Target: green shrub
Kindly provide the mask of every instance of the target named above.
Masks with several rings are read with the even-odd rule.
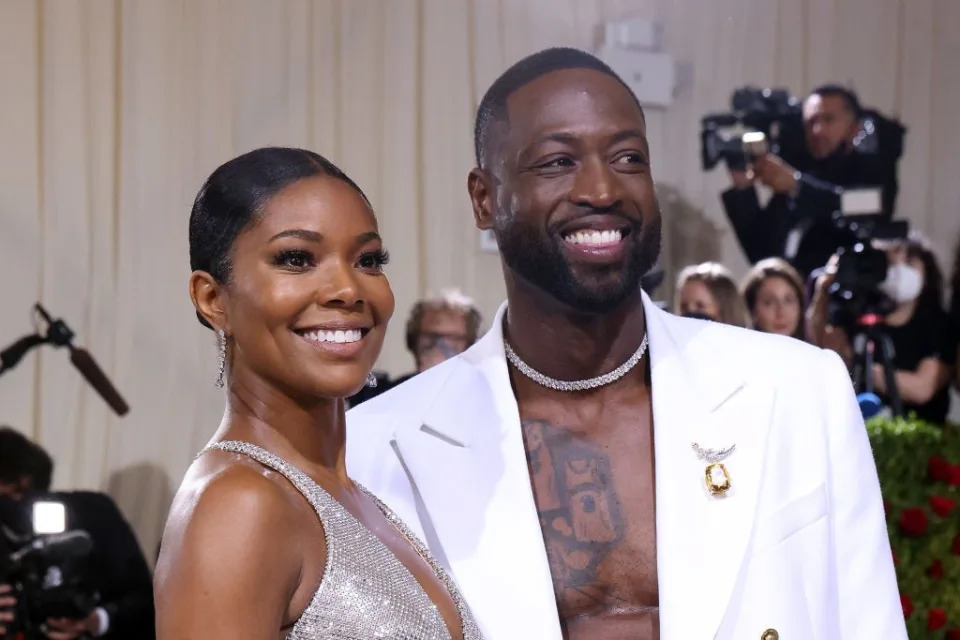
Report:
[[[960,640],[960,503],[960,428],[954,425],[938,427],[913,419],[878,418],[868,421],[867,425],[882,489],[891,544],[893,549],[899,586],[910,639]]]

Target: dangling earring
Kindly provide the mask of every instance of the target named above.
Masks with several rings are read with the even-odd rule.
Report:
[[[378,384],[377,378],[372,371],[367,374],[365,383],[367,387],[372,388],[376,388]]]
[[[215,381],[215,387],[221,390],[224,386],[224,377],[226,354],[226,337],[224,329],[220,329],[218,332],[219,354],[219,368],[216,380]]]

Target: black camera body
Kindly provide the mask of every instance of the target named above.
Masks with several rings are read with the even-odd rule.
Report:
[[[730,112],[708,114],[701,119],[701,156],[703,171],[709,171],[723,160],[731,170],[744,170],[749,163],[752,154],[744,141],[744,134],[763,134],[769,152],[778,156],[791,166],[801,171],[807,170],[814,161],[807,148],[802,112],[802,101],[783,88],[761,88],[747,86],[735,90],[731,97]],[[902,155],[906,129],[899,121],[888,118],[873,109],[861,109],[860,129],[853,141],[853,152],[878,156],[887,162],[896,163]]]
[[[828,320],[831,325],[848,328],[864,324],[882,324],[881,318],[893,311],[896,304],[878,288],[886,279],[889,264],[885,252],[873,246],[872,240],[894,240],[907,238],[909,230],[908,222],[902,220],[884,221],[880,214],[849,216],[837,212],[834,216],[834,223],[846,240],[837,250],[838,259],[834,281],[828,289]]]
[[[93,547],[92,539],[85,531],[77,530],[48,534],[36,534],[29,530],[24,531],[23,523],[29,520],[24,512],[26,505],[4,499],[0,511],[0,583],[10,584],[16,601],[13,623],[6,625],[10,634],[15,637],[19,633],[28,640],[47,637],[42,631],[45,621],[50,618],[83,619],[99,604],[99,594],[86,584],[86,561]]]
[[[751,153],[744,146],[743,135],[749,133],[762,133],[766,139],[769,152],[776,154],[793,166],[797,166],[802,158],[807,155],[802,118],[802,103],[783,88],[770,88],[762,89],[749,86],[735,90],[731,97],[731,112],[708,114],[701,119],[701,157],[703,169],[708,171],[724,160],[730,169],[745,170],[749,162]]]

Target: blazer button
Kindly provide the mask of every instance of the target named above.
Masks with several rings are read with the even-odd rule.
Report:
[[[774,629],[768,629],[764,631],[761,637],[761,640],[779,640],[779,633]]]

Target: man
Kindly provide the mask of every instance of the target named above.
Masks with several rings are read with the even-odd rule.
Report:
[[[906,638],[875,467],[846,371],[838,357],[787,338],[667,315],[639,290],[640,277],[657,261],[661,232],[643,113],[634,95],[608,67],[586,52],[553,48],[523,59],[494,82],[479,106],[476,130],[477,165],[467,181],[477,226],[497,233],[508,297],[488,333],[469,350],[350,412],[347,458],[350,475],[380,496],[447,564],[487,637],[496,640],[629,640]]]
[[[377,374],[377,386],[366,387],[349,399],[350,406],[354,407],[408,380],[419,373],[460,353],[477,341],[481,319],[481,315],[473,300],[453,288],[440,295],[419,300],[413,307],[407,320],[405,337],[406,345],[415,361],[415,371],[390,381],[385,374]]]
[[[414,358],[416,366],[415,372],[397,380],[398,384],[462,352],[476,341],[479,331],[481,316],[473,301],[456,290],[449,290],[438,296],[418,301],[412,309],[406,325],[406,346]]]
[[[47,452],[10,427],[0,427],[0,525],[21,534],[30,535],[29,504],[38,499],[61,502],[66,508],[66,530],[82,530],[88,533],[93,543],[93,549],[83,566],[85,583],[100,594],[100,605],[81,619],[53,618],[45,621],[46,636],[52,640],[69,640],[82,637],[102,637],[106,639],[145,640],[154,637],[154,618],[151,574],[133,532],[112,500],[104,494],[93,492],[49,492],[53,463]],[[8,585],[0,585],[0,638],[6,638],[6,627],[16,622],[12,607],[15,603]]]
[[[897,191],[896,166],[885,154],[868,154],[855,151],[854,140],[860,132],[862,111],[858,98],[854,93],[838,85],[824,85],[811,93],[803,103],[802,112],[808,158],[796,158],[797,168],[772,153],[754,160],[751,171],[731,171],[733,187],[722,194],[723,204],[748,259],[752,263],[771,256],[785,257],[805,278],[815,269],[823,266],[842,240],[831,219],[833,213],[840,210],[843,188],[862,187],[880,188],[882,192],[882,214],[888,220],[892,215]],[[765,209],[761,208],[754,185],[757,180],[769,187],[774,194]]]

